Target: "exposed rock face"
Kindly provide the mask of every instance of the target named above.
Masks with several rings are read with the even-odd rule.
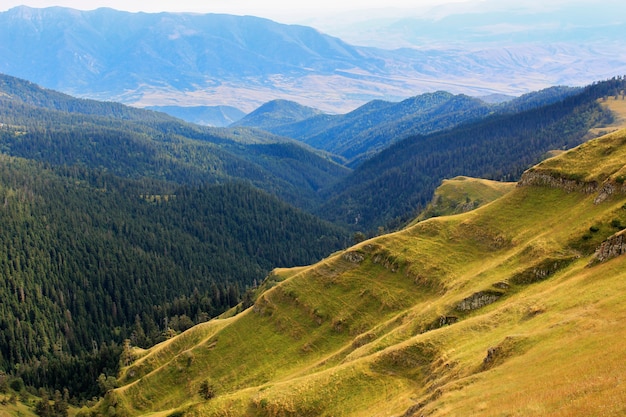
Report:
[[[615,182],[605,182],[599,190],[597,195],[594,201],[595,204],[599,204],[607,199],[612,195],[617,193],[622,194],[626,194],[626,185],[622,184],[619,184]]]
[[[516,285],[526,285],[545,280],[561,269],[567,267],[576,257],[568,257],[566,258],[548,258],[544,259],[535,265],[521,272],[517,273],[511,277],[510,282]]]
[[[604,201],[614,193],[616,188],[614,184],[610,183],[605,183],[600,189],[595,199],[594,200],[594,204],[598,204]]]
[[[524,173],[519,181],[518,186],[545,186],[562,189],[568,192],[572,192],[576,191],[591,194],[598,190],[598,184],[595,182],[587,182],[555,176],[548,173],[529,170]]]
[[[364,255],[358,252],[354,251],[348,251],[343,254],[342,257],[345,260],[352,263],[356,263],[356,264],[360,263],[365,259]]]
[[[626,253],[626,231],[622,231],[610,237],[599,246],[596,250],[594,257],[596,261],[603,262]]]
[[[523,346],[526,338],[522,336],[507,336],[502,342],[495,346],[488,348],[487,353],[479,370],[484,371],[501,364],[509,358],[517,354],[521,354],[521,351],[525,350]]]
[[[476,200],[465,203],[459,207],[458,211],[457,209],[458,213],[463,213],[474,210],[475,209],[480,206],[480,201]]]
[[[379,264],[388,270],[394,273],[398,271],[399,266],[395,258],[386,252],[382,252],[375,255],[372,260],[375,264]]]
[[[592,194],[597,193],[594,203],[600,204],[614,194],[618,193],[622,194],[626,194],[626,185],[610,180],[606,181],[601,185],[594,181],[587,182],[561,177],[557,175],[544,172],[540,172],[529,170],[522,175],[522,177],[518,183],[518,187],[527,186],[544,186],[562,189],[568,192],[582,192],[586,194]]]
[[[499,299],[502,295],[501,293],[486,291],[480,291],[468,297],[463,300],[456,306],[456,310],[461,311],[469,311],[478,309],[493,303]]]
[[[483,361],[483,369],[487,369],[491,367],[491,366],[497,359],[502,353],[502,347],[500,346],[496,346],[494,347],[490,347],[487,352],[487,354]]]
[[[454,323],[458,322],[458,318],[454,316],[440,316],[439,321],[439,326],[437,327],[442,327],[448,325],[454,324]]]

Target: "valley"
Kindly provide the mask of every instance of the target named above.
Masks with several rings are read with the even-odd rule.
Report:
[[[527,171],[518,186],[490,204],[468,213],[422,221],[398,232],[368,240],[304,269],[274,271],[279,283],[258,293],[254,306],[238,315],[199,326],[154,349],[138,354],[142,357],[122,371],[122,387],[106,397],[101,407],[115,407],[133,415],[162,410],[164,414],[203,415],[327,415],[503,415],[589,415],[602,408],[603,415],[618,416],[625,412],[621,340],[626,335],[623,322],[624,257],[599,258],[596,249],[620,235],[626,220],[626,193],[619,181],[624,172],[626,135],[621,131],[590,142]],[[216,397],[204,401],[197,393],[200,382],[206,380],[215,388]],[[560,182],[559,178],[576,177],[572,184]],[[256,338],[241,339],[254,328]],[[603,198],[604,188],[614,190]]]
[[[548,89],[495,105],[479,104],[483,112],[438,132],[407,137],[376,153],[352,170],[334,153],[244,124],[226,129],[197,126],[161,113],[68,96],[13,77],[0,77],[2,160],[2,256],[4,312],[0,320],[2,362],[9,386],[37,387],[66,394],[67,402],[91,406],[93,413],[132,415],[156,412],[207,413],[203,407],[235,402],[245,409],[273,404],[259,394],[252,400],[244,394],[274,384],[322,384],[319,390],[353,415],[367,401],[358,395],[333,390],[327,376],[345,369],[358,382],[364,367],[373,383],[391,384],[398,407],[411,407],[402,391],[414,385],[426,396],[428,371],[420,365],[405,376],[394,360],[380,369],[369,348],[390,349],[402,340],[469,317],[473,308],[451,308],[449,303],[472,306],[521,291],[531,268],[566,268],[579,256],[588,256],[614,228],[626,222],[617,210],[613,219],[594,224],[578,243],[531,243],[531,236],[563,213],[541,214],[541,221],[519,228],[499,216],[510,209],[511,220],[540,209],[542,197],[553,210],[579,202],[550,192],[530,198],[504,178],[517,179],[534,160],[557,148],[564,151],[617,125],[624,80],[618,77],[580,89]],[[443,101],[444,110],[418,116],[425,120],[444,120],[452,102],[460,114],[480,103],[447,93],[420,96],[398,104],[375,101],[347,116],[334,116],[348,137],[371,129],[359,123],[376,114],[383,132],[421,111],[414,104]],[[319,123],[329,117],[290,102],[272,102],[259,115],[258,126],[270,130],[274,125]],[[472,294],[448,292],[447,288],[466,288],[475,276],[496,276],[504,271],[519,281],[491,289],[478,282]],[[612,162],[582,169],[604,179],[615,175],[601,170],[620,168],[620,152],[615,152]],[[303,399],[276,390],[276,410],[286,410]],[[501,207],[486,223],[457,221],[494,206]],[[495,173],[492,180],[456,176],[481,168]],[[381,199],[404,220],[389,222],[375,199]],[[197,403],[198,383],[215,399],[205,404]],[[358,213],[356,224],[332,217],[333,212]],[[560,177],[600,183],[567,169]],[[521,200],[514,209],[501,204],[515,194]],[[299,413],[317,413],[317,406],[303,403]],[[365,202],[350,196],[343,190],[356,190]],[[33,408],[39,400],[21,396]],[[367,393],[378,390],[360,381]],[[416,366],[426,359],[406,359]],[[355,400],[349,407],[345,394]],[[313,395],[313,405],[323,400]]]
[[[621,3],[531,6],[517,3],[513,11],[492,0],[434,7],[425,15],[337,15],[323,22],[330,33],[352,32],[354,45],[310,26],[280,23],[251,15],[125,12],[106,7],[87,11],[61,7],[16,7],[0,12],[0,380],[0,417],[421,416],[626,416],[625,360],[626,314],[626,81],[621,29]],[[600,19],[613,7],[612,20]]]

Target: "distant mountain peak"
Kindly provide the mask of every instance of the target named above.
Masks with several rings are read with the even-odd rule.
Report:
[[[234,124],[236,126],[245,126],[262,128],[298,122],[324,113],[317,109],[299,104],[293,101],[281,99],[275,99],[264,104]]]

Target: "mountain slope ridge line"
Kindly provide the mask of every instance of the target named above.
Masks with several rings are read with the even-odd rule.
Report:
[[[247,416],[343,414],[348,415],[463,415],[467,413],[490,416],[507,411],[534,416],[529,400],[543,407],[544,415],[554,415],[564,404],[542,397],[531,385],[510,389],[511,381],[545,376],[542,384],[582,398],[593,380],[580,380],[562,387],[559,376],[571,375],[574,365],[597,378],[612,378],[611,370],[625,354],[596,357],[597,369],[586,366],[600,338],[617,342],[626,332],[621,320],[626,314],[618,292],[626,289],[625,256],[588,267],[597,247],[626,223],[626,194],[616,193],[596,204],[594,195],[538,185],[518,186],[490,204],[466,213],[428,219],[397,232],[373,238],[290,275],[288,270],[276,270],[276,274],[286,274],[286,279],[259,296],[252,308],[234,318],[213,350],[193,349],[195,364],[181,372],[176,360],[131,389],[116,393],[134,416],[168,408],[189,416],[219,415],[225,411]],[[602,177],[615,181],[623,166],[622,152],[626,152],[626,129],[590,142],[531,168],[576,173],[595,161],[596,169],[591,178]],[[217,387],[217,396],[209,401],[190,400],[197,382],[206,378]],[[587,405],[594,408],[612,396],[626,399],[626,388],[604,386]],[[583,360],[565,367],[545,367],[546,351],[559,362],[566,358],[574,340],[579,348],[572,357]],[[481,292],[501,295],[494,301],[486,298],[469,311],[460,307],[460,303]],[[499,400],[488,409],[480,408],[485,399],[482,384],[489,384]],[[249,329],[256,329],[244,347],[234,343]],[[619,403],[609,402],[610,415],[619,416]],[[192,384],[186,388],[175,386],[183,375]],[[168,389],[168,401],[160,400],[154,395]],[[529,395],[521,400],[510,397],[520,391]],[[571,403],[568,409],[579,410],[580,403]],[[504,372],[513,372],[508,379],[502,380]],[[612,162],[622,160],[621,168]]]

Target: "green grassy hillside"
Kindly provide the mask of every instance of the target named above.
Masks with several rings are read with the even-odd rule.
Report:
[[[275,270],[253,306],[236,316],[203,324],[149,350],[122,371],[120,388],[109,392],[98,407],[108,414],[209,416],[470,416],[570,416],[589,415],[618,416],[626,414],[626,350],[622,347],[626,336],[626,260],[623,230],[626,223],[626,129],[587,143],[541,164],[524,174],[517,188],[491,203],[471,212],[421,221],[399,232],[370,239],[307,268]],[[203,383],[210,395],[200,395]]]
[[[500,197],[515,188],[516,183],[510,182],[503,182],[461,176],[450,179],[443,180],[441,185],[436,189],[432,201],[418,217],[418,221],[437,216],[458,214],[472,210],[490,202]]]

